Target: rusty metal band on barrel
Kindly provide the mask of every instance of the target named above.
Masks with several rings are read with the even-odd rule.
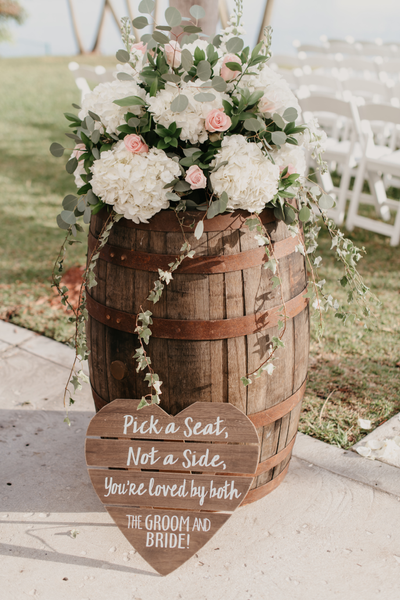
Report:
[[[290,462],[284,470],[276,477],[267,483],[257,488],[252,489],[248,492],[240,506],[244,506],[250,503],[257,501],[265,496],[270,493],[280,485],[287,474]]]
[[[186,211],[183,216],[183,222],[181,227],[182,217],[179,222],[175,211],[171,210],[163,210],[152,217],[150,223],[136,223],[131,220],[123,218],[116,224],[116,228],[121,227],[140,230],[162,232],[181,232],[182,228],[187,233],[194,232],[194,226],[198,221],[203,220],[204,226],[204,232],[221,232],[229,229],[234,230],[243,228],[247,219],[251,218],[248,212],[243,210],[237,210],[231,213],[216,216],[211,219],[204,219],[204,213],[197,211]],[[266,209],[260,213],[260,217],[263,224],[274,222],[276,219],[272,210]],[[110,214],[104,209],[99,213],[99,217],[105,222]]]
[[[280,318],[281,304],[266,311],[240,317],[218,320],[181,320],[175,319],[153,318],[152,333],[154,338],[195,341],[200,340],[215,340],[236,338],[256,333],[276,326]],[[108,307],[96,301],[87,293],[86,298],[88,314],[102,324],[127,333],[134,333],[136,328],[136,315]],[[287,317],[292,318],[304,310],[307,305],[308,301],[304,296],[306,288],[300,294],[285,303]]]
[[[177,269],[177,273],[198,273],[207,274],[233,272],[261,265],[266,261],[267,257],[264,247],[260,247],[232,255],[196,256],[183,262]],[[140,252],[106,244],[100,251],[100,259],[113,264],[142,271],[157,272],[159,268],[168,271],[170,263],[176,261],[177,255],[169,255]],[[299,242],[297,236],[287,238],[273,244],[275,258],[280,259],[293,253]],[[90,231],[88,241],[89,252],[93,252],[96,246],[97,240]]]
[[[305,380],[300,388],[292,395],[280,403],[265,410],[247,416],[256,428],[266,426],[282,418],[288,414],[302,401],[305,392],[306,384]],[[261,462],[260,461],[256,475],[266,471],[280,463],[290,452],[293,446],[295,438],[292,438],[288,445],[276,455]],[[95,405],[98,410],[106,406],[107,402],[96,392],[92,385],[92,392]]]

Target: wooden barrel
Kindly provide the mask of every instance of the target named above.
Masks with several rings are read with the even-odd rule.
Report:
[[[285,346],[277,351],[273,376],[265,374],[245,388],[239,378],[259,367],[265,358],[273,336],[278,335],[281,301],[281,287],[272,288],[272,271],[262,268],[267,256],[245,224],[248,213],[241,211],[204,221],[204,233],[199,241],[193,236],[194,224],[205,215],[198,212],[186,214],[184,223],[187,239],[196,253],[194,258],[184,260],[157,304],[144,303],[157,277],[158,268],[166,269],[177,257],[183,242],[182,233],[174,211],[161,211],[147,224],[137,224],[122,218],[113,228],[108,243],[101,251],[96,268],[97,286],[91,289],[87,299],[90,378],[97,410],[116,398],[138,398],[150,392],[143,372],[136,373],[135,351],[139,346],[135,330],[135,317],[141,306],[153,312],[153,333],[148,348],[154,369],[163,381],[161,407],[173,415],[195,402],[229,402],[249,416],[258,431],[261,447],[260,462],[253,485],[243,503],[255,501],[276,488],[286,475],[297,430],[308,365],[309,339],[309,312],[305,297],[306,271],[304,257],[294,250],[299,241],[290,235],[284,223],[275,220],[272,211],[263,211],[262,219],[270,235],[279,264],[288,320],[284,336]],[[93,249],[108,214],[104,211],[92,217],[89,236],[89,250]]]

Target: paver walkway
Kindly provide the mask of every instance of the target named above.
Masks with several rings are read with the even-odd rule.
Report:
[[[257,503],[238,509],[227,523],[198,554],[169,576],[161,578],[131,547],[109,517],[92,488],[86,469],[83,450],[86,428],[94,412],[88,385],[71,411],[71,428],[63,423],[62,393],[73,353],[63,345],[0,320],[0,545],[2,557],[0,564],[0,600],[20,600],[31,597],[49,600],[300,600],[400,600],[400,469],[377,461],[369,461],[350,451],[344,451],[299,434],[288,475],[279,488]]]

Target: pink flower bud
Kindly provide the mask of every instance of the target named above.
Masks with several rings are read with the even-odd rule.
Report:
[[[136,43],[131,46],[131,50],[135,49],[141,52],[142,52],[143,56],[146,53],[147,49],[147,44],[143,44],[143,42],[141,41],[137,43]]]
[[[129,134],[124,139],[124,143],[127,150],[131,152],[137,154],[142,153],[146,153],[150,150],[141,137],[135,134]]]
[[[242,64],[240,58],[234,54],[227,54],[224,58],[220,73],[221,77],[226,81],[230,81],[236,78],[240,73],[240,71],[233,71],[226,66],[226,63],[235,63]]]
[[[288,169],[286,174],[282,179],[288,178],[291,175],[295,173],[296,173],[296,171],[293,165],[293,164],[290,163],[286,166],[281,166],[280,169],[280,173],[282,173],[287,166],[287,170]]]
[[[186,182],[189,183],[192,190],[197,189],[206,188],[207,184],[207,180],[202,170],[196,165],[192,165],[187,171],[185,179]]]
[[[178,68],[181,63],[181,50],[180,45],[176,40],[172,40],[167,44],[165,46],[165,50],[166,60],[168,65],[174,68]]]
[[[205,121],[205,129],[211,133],[216,132],[220,132],[227,131],[231,125],[231,120],[229,116],[222,110],[218,109],[212,109],[208,114]]]
[[[72,153],[72,157],[73,155],[79,162],[80,157],[86,152],[86,148],[85,144],[81,143],[80,143],[76,145]]]

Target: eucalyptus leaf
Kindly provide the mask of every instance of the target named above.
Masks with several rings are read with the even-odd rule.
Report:
[[[171,111],[174,112],[180,112],[184,111],[187,107],[189,103],[187,96],[184,95],[184,94],[180,94],[172,101],[171,106]]]
[[[201,155],[201,150],[198,149],[200,148],[194,148],[193,147],[189,148],[183,149],[183,154],[184,152],[185,156],[191,156],[197,152],[199,152]]]
[[[76,218],[74,212],[72,211],[63,210],[60,214],[62,220],[70,225],[74,225],[76,222]]]
[[[212,102],[217,97],[214,95],[215,94],[202,92],[203,93],[196,94],[194,97],[195,100],[199,102]]]
[[[185,71],[189,71],[193,65],[193,59],[192,55],[188,49],[183,49],[181,53],[181,64],[183,68]]]
[[[99,116],[95,113],[89,110],[88,113],[91,118],[95,121],[100,122],[101,120]]]
[[[65,133],[66,136],[71,139],[79,143],[83,142],[82,141],[80,137],[75,134],[69,133]]]
[[[92,153],[95,159],[98,160],[100,157],[100,153],[98,148],[94,147],[93,149],[92,147]]]
[[[179,83],[182,77],[174,73],[167,73],[162,75],[162,79],[169,82],[175,83]]]
[[[155,30],[156,29],[162,31],[171,31],[172,28],[169,26],[156,26]]]
[[[95,144],[97,144],[99,142],[100,138],[100,131],[97,129],[95,129],[92,134],[91,137],[92,142]]]
[[[153,38],[157,43],[162,44],[168,44],[170,40],[166,35],[161,32],[157,31],[154,31],[152,35]]]
[[[63,156],[65,149],[61,144],[54,142],[53,142],[50,147],[50,152],[53,156],[58,158],[62,156]]]
[[[68,230],[70,226],[70,225],[63,220],[61,216],[61,214],[58,214],[56,218],[57,223],[58,227],[64,230]]]
[[[203,30],[199,27],[191,25],[187,25],[189,26],[185,26],[183,29],[186,33],[193,34],[199,33]]]
[[[91,205],[95,205],[98,203],[98,199],[95,195],[91,189],[87,192],[86,197],[87,203]]]
[[[132,24],[135,29],[142,29],[149,25],[148,19],[146,17],[142,16],[141,16],[134,19],[133,18]]]
[[[227,52],[235,54],[240,53],[244,46],[244,43],[242,39],[238,37],[234,37],[230,39],[229,39],[226,44]]]
[[[115,100],[112,102],[119,106],[123,107],[127,107],[137,105],[141,105],[141,106],[145,105],[145,101],[140,98],[141,97],[135,96],[130,96],[117,100]]]
[[[200,220],[197,224],[194,233],[195,238],[199,240],[203,234],[204,230],[204,225],[203,220]]]
[[[172,27],[176,27],[180,25],[182,20],[182,18],[181,14],[178,9],[174,7],[170,7],[166,9],[165,14],[165,18],[168,24]]]
[[[87,206],[85,209],[83,217],[83,220],[85,224],[89,224],[90,223],[91,215],[91,210],[90,206]]]
[[[87,117],[86,115],[85,122],[86,128],[90,131],[88,132],[93,132],[94,130],[94,120],[88,115]]]
[[[133,77],[127,73],[123,72],[119,72],[117,75],[117,79],[123,81],[129,81],[133,80]]]
[[[283,114],[283,119],[284,119],[288,122],[292,122],[296,121],[297,117],[298,117],[298,113],[296,109],[292,107],[290,107],[286,109]]]
[[[128,63],[130,60],[130,53],[123,49],[121,49],[116,52],[116,57],[119,62],[124,63]]]
[[[184,192],[190,190],[190,185],[186,181],[180,180],[174,185],[174,190],[180,192]]]
[[[143,13],[150,14],[154,11],[155,4],[154,0],[142,0],[140,3],[138,8],[139,12]]]
[[[223,92],[227,89],[227,84],[223,78],[219,76],[217,76],[212,79],[212,88],[219,92]]]
[[[283,119],[279,114],[275,113],[272,115],[272,119],[279,128],[284,129],[285,127],[285,122]]]
[[[222,41],[222,38],[220,34],[217,34],[213,39],[213,45],[217,48],[221,45]]]
[[[66,170],[69,174],[73,174],[76,169],[78,165],[78,161],[76,157],[71,157],[66,164]]]
[[[127,124],[128,124],[129,127],[137,127],[140,123],[140,119],[136,118],[137,117],[133,117],[129,119]]]
[[[206,81],[210,79],[212,72],[211,66],[209,62],[205,60],[203,60],[198,63],[197,68],[197,77],[203,81]]]
[[[169,200],[174,201],[178,201],[182,198],[176,194],[171,192],[167,192],[166,194],[166,198]]]
[[[236,62],[226,62],[225,65],[227,68],[234,72],[238,71],[241,72],[242,70],[242,65]]]
[[[334,199],[329,195],[327,194],[322,194],[318,201],[319,207],[323,210],[328,210],[334,207],[335,203]]]
[[[300,221],[305,222],[309,220],[311,213],[310,209],[306,206],[303,206],[300,211],[299,213],[299,217]]]
[[[72,105],[75,109],[80,110],[81,110],[81,106],[78,105],[74,103],[72,103]]]
[[[292,207],[286,205],[285,208],[285,224],[289,225],[290,224],[296,219],[296,214]]]
[[[73,211],[77,205],[78,201],[78,197],[70,194],[63,199],[62,204],[63,208],[67,211]]]
[[[221,212],[220,209],[220,201],[218,200],[213,202],[212,202],[209,207],[207,213],[207,219],[211,219],[212,218]]]
[[[287,136],[286,135],[284,132],[280,131],[275,131],[277,132],[272,132],[271,137],[272,142],[276,145],[283,145],[286,141]]]
[[[203,7],[199,5],[192,5],[189,11],[192,16],[196,19],[201,19],[205,17],[205,11]]]
[[[251,119],[246,119],[244,122],[244,126],[248,131],[252,131],[256,132],[260,130],[262,126],[262,124],[258,120],[254,118],[249,118]]]

